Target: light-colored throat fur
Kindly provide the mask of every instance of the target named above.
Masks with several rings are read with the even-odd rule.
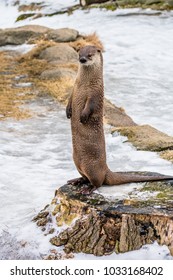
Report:
[[[84,83],[86,85],[87,82],[90,87],[93,83],[93,85],[98,84],[96,85],[101,84],[103,87],[103,63],[101,55],[99,60],[97,59],[93,64],[87,65],[82,65],[80,62],[79,66],[78,73],[77,77],[80,77],[80,83]]]

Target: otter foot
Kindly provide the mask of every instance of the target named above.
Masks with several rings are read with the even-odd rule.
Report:
[[[89,195],[93,193],[93,192],[98,188],[90,184],[86,185],[88,184],[84,184],[80,189],[78,192],[78,193],[86,195]]]
[[[85,178],[81,177],[73,179],[67,181],[67,183],[75,186],[82,185],[88,182],[89,181]]]

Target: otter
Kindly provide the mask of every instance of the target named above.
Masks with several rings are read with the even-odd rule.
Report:
[[[81,185],[81,193],[86,194],[92,193],[96,189],[103,185],[109,185],[109,186],[135,182],[141,182],[165,180],[173,179],[173,176],[161,175],[163,174],[148,172],[112,172],[108,167],[106,161],[105,139],[104,135],[103,122],[104,85],[103,78],[103,60],[102,51],[95,46],[85,46],[79,50],[79,67],[74,87],[66,108],[66,114],[67,118],[71,119],[71,125],[73,149],[73,159],[78,171],[82,177],[74,179],[68,181],[68,184],[77,185]]]

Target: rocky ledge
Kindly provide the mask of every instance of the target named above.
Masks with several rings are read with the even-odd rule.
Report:
[[[20,27],[12,28],[0,29],[0,46],[3,46],[8,44],[11,45],[19,45],[30,42],[30,43],[35,40],[45,39],[50,40],[57,42],[70,42],[74,41],[78,38],[79,34],[78,31],[69,28],[53,29],[44,26],[36,25],[26,25]]]
[[[81,5],[86,8],[87,7],[95,7],[102,8],[113,11],[117,9],[134,8],[150,9],[158,11],[168,10],[172,10],[173,8],[173,1],[171,0],[118,0],[114,1],[96,0],[81,0]]]
[[[65,185],[57,190],[51,204],[46,206],[33,220],[40,226],[46,235],[50,233],[50,243],[56,246],[64,246],[64,251],[68,254],[72,252],[82,252],[99,256],[115,253],[121,253],[141,248],[145,244],[150,244],[156,241],[161,245],[167,245],[172,256],[173,254],[173,181],[167,182],[156,182],[141,184],[135,187],[129,187],[129,190],[124,197],[118,198],[119,187],[114,187],[114,195],[110,197],[109,195],[102,195],[102,191],[109,193],[110,187],[102,187],[98,192],[87,196],[79,193],[79,187],[69,185]],[[56,258],[52,253],[47,257],[52,259]]]
[[[75,11],[79,9],[88,10],[95,8],[114,11],[118,9],[133,8],[139,8],[143,9],[145,14],[145,9],[149,9],[153,10],[153,12],[157,11],[161,12],[166,10],[168,11],[173,9],[173,0],[118,0],[114,1],[106,0],[79,0],[75,5],[56,10],[56,9],[52,10],[51,8],[49,12],[45,12],[44,8],[49,5],[44,1],[41,3],[36,3],[32,2],[31,4],[25,5],[20,5],[20,3],[16,3],[18,4],[18,10],[20,14],[15,21],[19,21],[24,20],[28,18],[35,19],[42,17],[48,17],[55,16],[61,14],[68,13],[66,14],[70,15]]]
[[[145,9],[149,9],[153,10],[153,12],[157,11],[159,12],[167,10],[168,11],[173,9],[173,0],[115,0],[117,1],[113,0],[112,1],[108,0],[79,0],[75,5],[56,10],[56,9],[45,12],[44,8],[49,6],[47,5],[49,4],[44,1],[40,3],[36,3],[32,2],[31,4],[25,5],[20,5],[20,1],[18,4],[17,2],[18,8],[18,10],[20,14],[15,21],[19,21],[24,20],[28,18],[35,19],[42,17],[48,17],[55,16],[61,14],[67,13],[69,15],[73,14],[73,12],[79,9],[88,10],[95,8],[114,11],[118,9],[133,8],[139,8],[143,9],[145,14]]]

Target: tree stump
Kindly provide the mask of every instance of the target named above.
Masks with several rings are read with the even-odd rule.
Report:
[[[161,245],[167,245],[172,256],[173,254],[173,181],[167,181],[163,182],[153,182],[142,184],[134,184],[135,188],[128,193],[127,197],[120,199],[113,197],[108,197],[96,192],[90,195],[83,195],[79,193],[80,186],[65,185],[56,190],[55,195],[50,205],[46,206],[33,220],[45,231],[46,235],[51,234],[50,242],[54,245],[59,246],[64,245],[64,250],[66,253],[75,252],[75,253],[82,252],[99,256],[110,254],[114,252],[120,253],[139,249],[142,245],[152,243],[156,240]],[[103,188],[112,188],[104,186]],[[114,187],[116,195],[116,187]]]

